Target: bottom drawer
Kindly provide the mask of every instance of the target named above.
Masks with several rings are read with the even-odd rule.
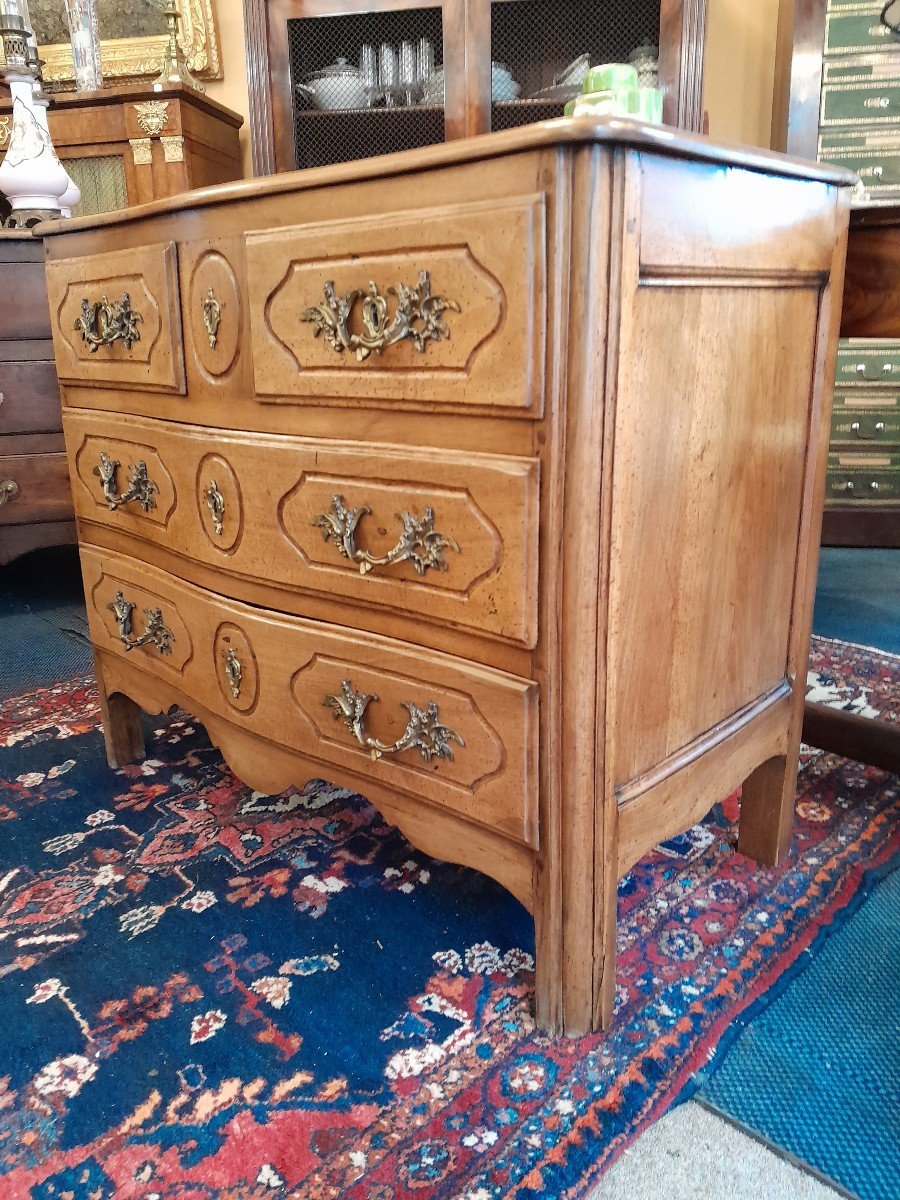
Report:
[[[249,607],[212,593],[122,555],[82,545],[81,555],[92,640],[99,649],[125,656],[145,670],[166,680],[215,714],[320,764],[324,778],[330,763],[456,813],[525,844],[536,846],[537,718],[538,685],[528,680],[396,640]]]
[[[67,459],[65,453],[0,456],[0,524],[11,525],[69,519],[73,518],[73,504],[69,482]]]
[[[891,454],[839,452],[829,453],[826,486],[826,504],[835,505],[863,502],[867,504],[886,502],[896,503],[900,498],[900,453]]]

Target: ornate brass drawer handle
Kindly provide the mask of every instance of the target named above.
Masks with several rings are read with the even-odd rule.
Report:
[[[453,539],[434,530],[434,509],[426,507],[422,518],[407,512],[395,515],[402,525],[402,534],[396,545],[383,556],[377,557],[355,545],[355,531],[363,516],[372,514],[369,506],[347,509],[342,495],[334,495],[332,503],[332,512],[319,515],[311,524],[322,530],[323,540],[327,542],[333,540],[340,555],[358,564],[363,576],[376,567],[410,561],[418,575],[423,576],[429,567],[446,571],[448,567],[442,552],[448,548],[459,554],[461,548]]]
[[[372,759],[376,760],[387,754],[397,754],[409,749],[417,749],[426,763],[435,758],[453,759],[451,741],[456,741],[461,747],[465,745],[463,738],[450,728],[440,723],[438,705],[430,700],[424,710],[411,701],[401,702],[410,714],[405,732],[395,743],[388,745],[366,734],[363,723],[367,706],[372,701],[378,701],[378,696],[355,692],[351,681],[343,680],[340,694],[324,697],[323,704],[331,709],[336,720],[342,719],[361,746],[368,750]]]
[[[93,473],[99,477],[104,497],[110,510],[114,511],[127,504],[136,501],[146,513],[157,507],[154,496],[159,494],[159,487],[149,478],[146,464],[143,460],[129,466],[129,487],[124,493],[118,494],[117,473],[121,462],[110,458],[106,451],[101,451],[99,465],[93,468]]]
[[[340,355],[346,350],[354,351],[358,361],[365,361],[373,351],[379,355],[385,348],[408,339],[420,353],[424,351],[428,342],[450,338],[450,330],[442,318],[445,311],[461,312],[459,303],[441,296],[432,296],[429,271],[421,270],[417,287],[409,287],[403,284],[387,289],[387,296],[395,297],[397,302],[394,314],[390,315],[388,302],[373,281],[369,282],[368,295],[357,289],[340,296],[336,294],[333,280],[325,283],[323,302],[307,308],[300,320],[315,325],[315,336],[324,335],[327,344]],[[357,301],[365,295],[361,309],[362,333],[351,332],[349,323]]]
[[[242,681],[242,665],[233,648],[231,646],[228,650],[225,661],[225,672],[229,685],[232,698],[236,700],[240,698],[240,694]]]
[[[217,334],[221,319],[221,307],[215,296],[213,288],[209,287],[206,295],[202,302],[203,321],[207,332],[210,349],[215,350],[217,343]]]
[[[121,300],[110,302],[105,293],[99,302],[91,303],[86,297],[82,299],[81,315],[75,322],[74,328],[81,333],[82,338],[87,344],[91,353],[95,353],[100,347],[112,345],[119,340],[129,352],[134,343],[140,340],[140,333],[137,326],[144,318],[131,307],[130,293],[124,292]]]
[[[154,645],[161,654],[169,654],[174,637],[173,633],[165,626],[160,609],[145,609],[146,626],[144,634],[136,637],[132,635],[132,614],[136,605],[126,599],[120,590],[116,594],[115,601],[106,606],[114,614],[118,628],[119,637],[127,651],[147,645]]]
[[[0,508],[15,499],[20,493],[20,488],[17,482],[12,479],[2,479],[0,482]]]
[[[224,528],[225,499],[217,486],[216,480],[210,480],[204,491],[204,496],[211,515],[216,536],[222,537]]]

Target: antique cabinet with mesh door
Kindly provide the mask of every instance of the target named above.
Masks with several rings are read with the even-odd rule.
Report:
[[[50,226],[45,242],[55,348],[108,759],[115,768],[143,753],[138,713],[182,705],[201,720],[239,778],[267,794],[321,776],[361,791],[423,851],[491,874],[532,910],[536,925],[536,1012],[542,1028],[576,1034],[610,1021],[614,999],[616,882],[652,845],[694,824],[712,805],[743,785],[740,850],[774,864],[789,844],[821,511],[851,175],[622,121],[558,121],[388,157],[224,187],[114,215]]]

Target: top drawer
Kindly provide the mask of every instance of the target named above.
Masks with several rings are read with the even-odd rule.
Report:
[[[47,262],[47,283],[58,372],[61,382],[126,387],[184,394],[185,386],[176,247],[171,242],[132,249]]]
[[[545,212],[543,196],[531,195],[502,201],[486,201],[250,233],[245,242],[251,317],[255,391],[260,400],[278,403],[328,399],[351,404],[403,404],[476,407],[540,417],[544,370],[546,311]]]

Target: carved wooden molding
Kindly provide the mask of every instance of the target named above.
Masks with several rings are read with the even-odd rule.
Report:
[[[129,140],[129,144],[135,165],[148,165],[152,163],[152,153],[151,138],[146,138]]]
[[[275,172],[275,159],[270,90],[271,86],[270,75],[266,0],[244,0],[244,10],[252,167],[255,176],[271,174]]]
[[[184,161],[184,138],[180,135],[175,135],[171,136],[161,136],[160,141],[162,145],[165,163],[178,163]]]

